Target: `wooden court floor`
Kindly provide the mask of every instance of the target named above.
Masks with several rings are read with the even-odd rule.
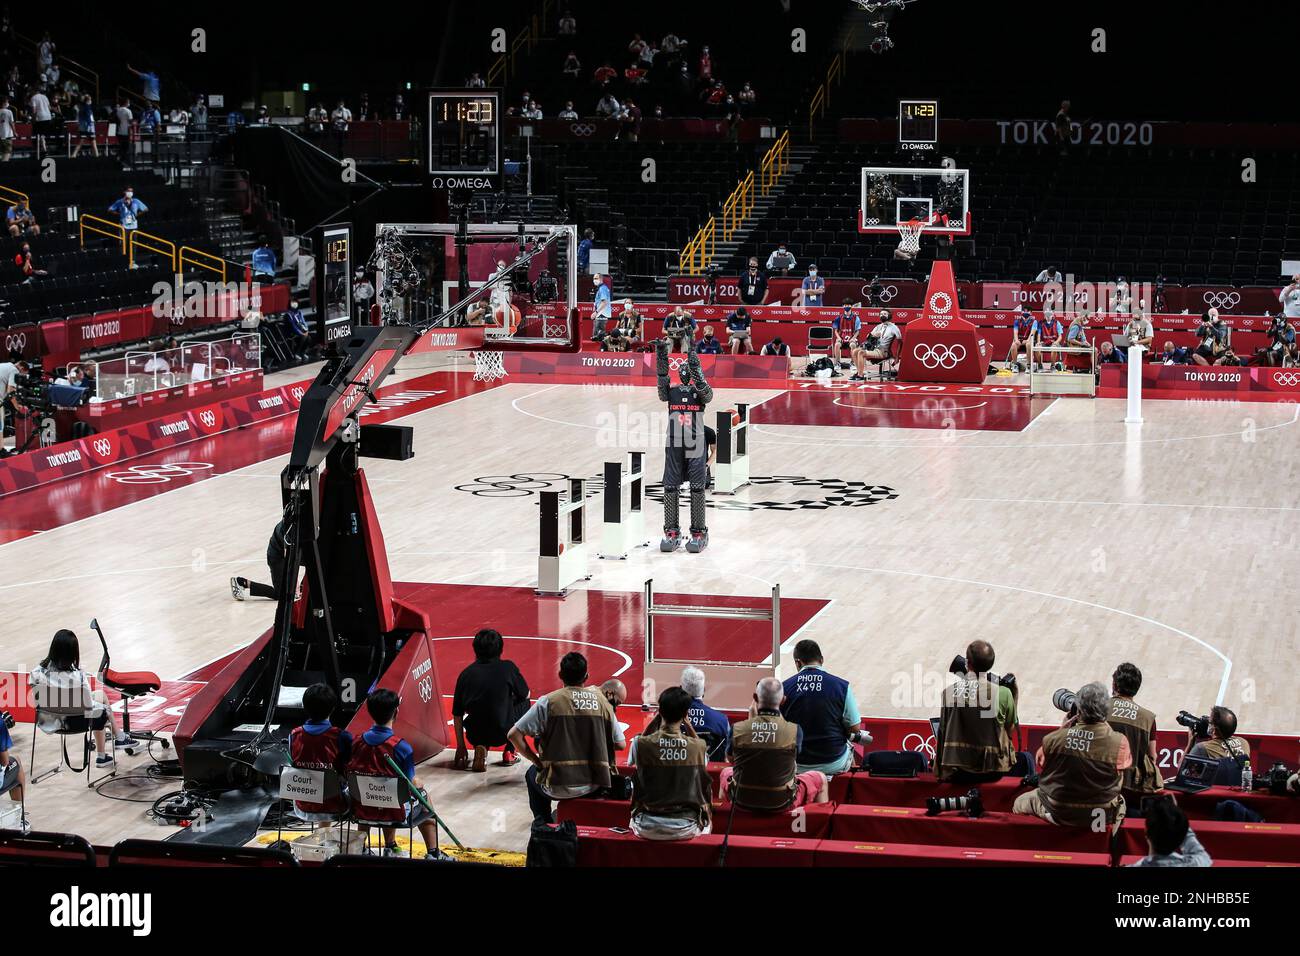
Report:
[[[1122,401],[1004,399],[1024,406],[995,415],[898,403],[896,414],[860,392],[840,402],[841,424],[764,423],[762,402],[790,404],[780,391],[719,390],[714,408],[745,401],[757,404],[751,444],[753,486],[709,509],[712,546],[699,556],[642,549],[622,562],[592,561],[590,589],[636,593],[650,576],[660,591],[762,597],[778,581],[784,596],[829,602],[786,642],[809,636],[822,644],[828,669],[851,680],[865,715],[930,717],[947,663],[977,636],[994,643],[998,670],[1017,674],[1023,720],[1053,723],[1052,690],[1104,679],[1125,659],[1138,664],[1147,680],[1139,699],[1168,727],[1181,708],[1203,713],[1217,701],[1234,708],[1247,732],[1300,732],[1291,673],[1300,642],[1292,585],[1300,574],[1300,409],[1293,405],[1148,401],[1143,426],[1125,426]],[[270,602],[232,602],[226,580],[235,572],[263,577],[265,540],[278,515],[280,455],[211,476],[2,545],[0,670],[27,670],[43,656],[54,629],[71,626],[83,636],[83,663],[99,659],[85,622],[97,615],[112,639],[115,666],[151,669],[176,679],[233,650],[270,626]],[[561,476],[594,476],[628,450],[648,450],[651,480],[659,478],[664,410],[651,389],[508,382],[403,418],[417,429],[413,461],[367,463],[395,580],[523,587],[536,583],[537,489]],[[441,810],[466,843],[510,849],[526,843],[527,811],[521,767],[474,775],[451,772],[446,753],[420,769]],[[66,773],[33,789],[29,813],[38,829],[72,829],[96,841],[168,833],[142,816],[147,803],[97,798]],[[126,781],[109,791],[148,801],[176,784]],[[549,648],[533,646],[527,655],[536,693],[545,693]],[[66,506],[69,488],[46,491],[52,512]],[[30,748],[30,725],[13,733],[20,755]],[[660,505],[649,503],[647,529],[656,538]],[[148,759],[123,760],[124,774]],[[448,693],[456,673],[439,675]]]

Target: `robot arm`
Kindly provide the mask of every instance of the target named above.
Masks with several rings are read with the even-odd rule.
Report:
[[[693,342],[688,347],[688,369],[691,381],[698,393],[700,400],[703,404],[709,403],[713,397],[712,387],[708,384],[703,375],[698,355],[695,350]]]
[[[658,395],[661,401],[667,402],[670,397],[670,371],[668,349],[668,342],[664,339],[658,339],[655,344],[656,352],[656,364]]]

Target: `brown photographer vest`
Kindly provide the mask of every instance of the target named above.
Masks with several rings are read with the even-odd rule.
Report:
[[[736,806],[750,811],[771,812],[783,810],[793,803],[797,790],[797,774],[796,761],[798,726],[784,719],[778,712],[764,712],[733,724],[731,760],[734,766],[729,797]]]
[[[539,780],[543,788],[594,789],[609,786],[615,759],[612,738],[612,728],[616,719],[612,707],[597,687],[565,687],[547,694],[547,718],[544,733],[540,740],[542,763]]]
[[[645,812],[658,816],[691,819],[702,828],[710,823],[711,803],[711,783],[707,770],[707,747],[703,740],[677,732],[669,734],[661,730],[650,734],[642,734],[635,740],[635,763],[632,814]]]
[[[1228,757],[1238,758],[1242,760],[1250,758],[1250,747],[1248,742],[1242,738],[1234,736],[1227,739],[1213,738],[1199,742],[1210,759],[1222,759]]]
[[[1121,775],[1117,768],[1123,737],[1105,722],[1062,728],[1047,735],[1042,742],[1043,759],[1038,788],[1040,799],[1058,824],[1076,826],[1093,826],[1095,809],[1105,808],[1107,823],[1114,822],[1116,809],[1121,800]]]
[[[1149,794],[1161,790],[1163,785],[1162,778],[1150,754],[1150,745],[1156,734],[1156,722],[1154,713],[1138,705],[1130,698],[1112,697],[1109,724],[1114,730],[1124,735],[1130,746],[1133,765],[1123,773],[1122,790],[1143,794]]]
[[[949,779],[956,770],[975,773],[1008,772],[1015,762],[1015,750],[1006,728],[997,721],[999,686],[982,676],[977,679],[964,678],[947,687],[944,692],[939,726],[940,738],[937,745],[935,773],[939,780]]]

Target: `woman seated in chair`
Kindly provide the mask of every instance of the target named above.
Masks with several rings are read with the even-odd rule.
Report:
[[[86,713],[80,716],[63,716],[40,712],[38,728],[47,733],[83,733],[89,729],[94,734],[96,750],[96,767],[103,767],[114,763],[114,754],[106,745],[106,731],[113,736],[114,747],[133,747],[137,742],[124,734],[116,734],[111,712],[101,692],[92,692],[88,675],[80,668],[78,638],[71,630],[61,629],[54,635],[47,657],[30,672],[32,692],[43,706],[60,707],[87,705]]]

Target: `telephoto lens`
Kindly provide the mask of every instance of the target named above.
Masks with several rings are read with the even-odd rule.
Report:
[[[1067,714],[1075,713],[1077,701],[1077,695],[1072,691],[1066,688],[1060,688],[1053,693],[1052,698],[1052,703],[1055,708]]]
[[[967,663],[965,657],[961,655],[956,655],[949,667],[949,672],[956,675],[961,676],[965,675],[967,668]]]
[[[953,797],[927,797],[926,802],[926,816],[933,816],[943,812],[963,812],[970,817],[979,817],[983,815],[982,801],[978,788],[973,788],[965,796]]]

